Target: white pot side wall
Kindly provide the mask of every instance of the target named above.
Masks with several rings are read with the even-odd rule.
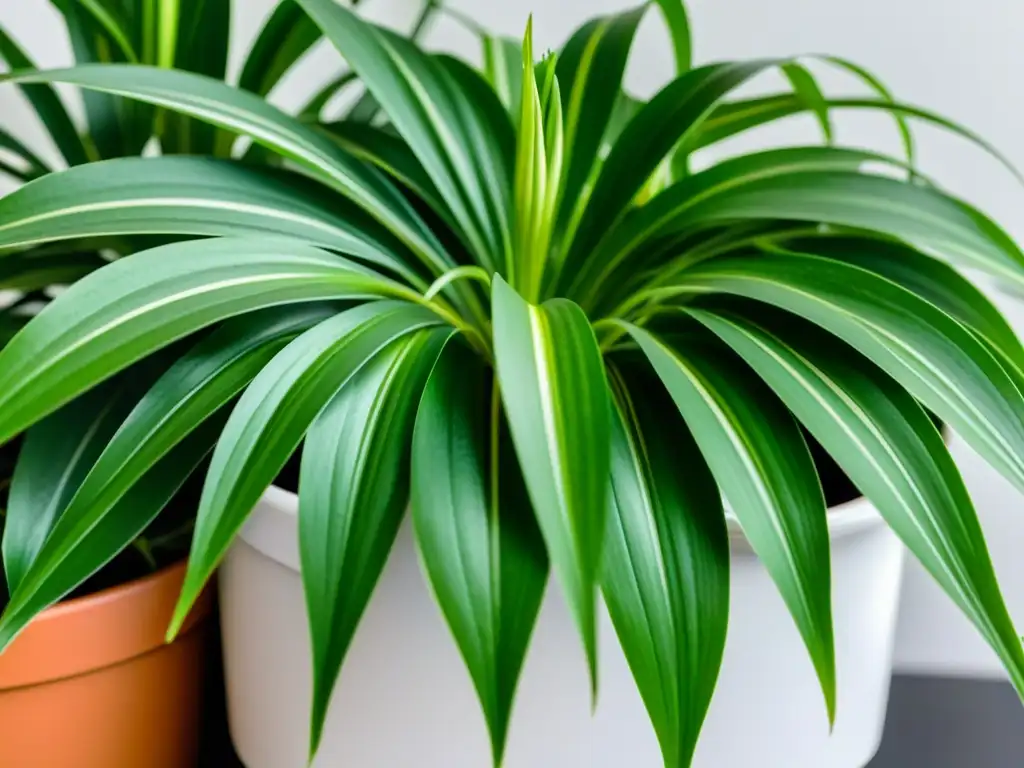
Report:
[[[778,56],[823,51],[852,58],[881,74],[900,99],[932,108],[972,127],[999,146],[1018,166],[1024,167],[1024,144],[1021,140],[1024,106],[1019,87],[1019,73],[1024,70],[1024,4],[1007,0],[978,0],[970,5],[954,0],[775,0],[691,0],[697,61],[742,57]],[[966,623],[915,566],[907,574],[896,656],[898,669],[922,672],[1000,675],[998,664]],[[1018,213],[1024,203],[1024,191],[994,162],[963,142],[923,126],[919,131],[919,159],[923,169],[972,202],[985,208],[1017,237],[1024,240],[1024,222]],[[1018,556],[1024,539],[1024,499],[955,440],[954,449],[976,502],[1012,614],[1024,626],[1024,561]],[[448,0],[454,6],[504,34],[519,36],[529,12],[533,11],[538,49],[555,48],[588,15],[633,6],[637,0]],[[46,0],[0,0],[0,23],[22,41],[42,66],[60,66],[71,58],[55,12]],[[666,36],[653,12],[641,30],[627,81],[637,93],[648,94],[671,75],[672,60]],[[282,104],[296,104],[338,69],[338,57],[323,45],[273,95]],[[840,117],[838,137],[843,142],[896,151],[899,145],[890,120],[877,116],[850,114]],[[0,122],[54,158],[32,115],[14,89],[0,86]],[[231,58],[234,68],[274,0],[235,0],[235,40]],[[741,149],[817,140],[814,122],[799,118],[743,139]],[[377,19],[407,29],[419,11],[421,0],[364,0],[365,11]],[[475,56],[477,47],[472,37],[449,18],[436,23],[428,39],[433,46]],[[838,94],[853,85],[847,77],[831,73],[823,81],[827,91]],[[1001,305],[1016,316],[1024,332],[1024,306],[1002,298]],[[769,77],[756,84],[760,90],[781,85]]]

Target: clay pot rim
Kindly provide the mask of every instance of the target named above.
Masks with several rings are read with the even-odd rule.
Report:
[[[183,579],[188,560],[186,557],[150,573],[123,583],[68,600],[61,601],[47,609],[37,616],[33,622],[41,624],[52,621],[57,621],[68,616],[85,611],[95,610],[106,604],[119,601],[136,592],[144,592],[163,585],[153,583],[177,577],[179,570]]]
[[[15,639],[0,656],[0,690],[40,684],[101,670],[157,650],[165,645],[164,636],[176,603],[187,565],[184,559],[134,580],[52,606],[38,615]],[[178,635],[183,637],[212,611],[213,590],[205,589]]]

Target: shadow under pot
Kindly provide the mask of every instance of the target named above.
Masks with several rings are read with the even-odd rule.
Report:
[[[59,604],[39,615],[0,657],[0,766],[39,768],[194,768],[198,755],[205,641],[213,598],[209,589],[200,599],[175,643],[165,644],[164,637],[184,576],[184,562],[127,583]]]

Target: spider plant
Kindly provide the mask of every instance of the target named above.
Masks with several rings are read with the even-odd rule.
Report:
[[[225,81],[230,43],[231,0],[163,0],[159,2],[123,2],[119,0],[51,0],[63,20],[77,63],[131,63],[178,69]],[[63,99],[51,84],[39,83],[20,87],[65,165],[82,167],[94,161],[97,180],[107,172],[146,175],[150,166],[139,157],[145,150],[163,155],[202,155],[226,158],[243,151],[232,132],[218,129],[197,117],[167,111],[114,93],[85,91],[85,130],[76,125]],[[132,404],[130,391],[115,385],[62,409],[32,431],[14,474],[4,555],[8,580],[13,586],[37,551],[54,520],[127,412],[122,406]],[[141,249],[197,232],[122,223],[114,229],[45,243],[53,234],[5,242],[6,255],[0,261],[0,347],[51,299],[55,288],[65,286],[115,259]],[[285,0],[274,8],[250,47],[237,78],[237,87],[265,97],[322,36],[315,22],[290,0]],[[321,88],[299,110],[303,120],[318,122],[333,99],[346,92],[350,99],[341,114],[350,122],[371,121],[379,111],[375,101],[347,68]],[[55,168],[0,124],[0,174],[23,184],[53,172]],[[140,536],[133,543],[136,553],[154,568],[160,552],[181,539],[174,532],[188,532],[191,524],[186,515],[168,530],[162,519],[156,537]],[[35,68],[32,59],[15,38],[0,26],[0,59],[12,69]],[[176,178],[150,178],[150,197],[174,197]],[[432,0],[427,0],[410,34],[418,37],[437,8]],[[243,154],[248,162],[278,163],[280,156],[249,150]],[[10,485],[14,464],[0,471],[0,485]],[[217,222],[209,222],[209,235],[219,232]],[[64,201],[72,201],[77,193],[69,189]],[[93,201],[101,210],[110,201]]]
[[[13,74],[21,85],[60,82],[135,99],[243,135],[288,160],[290,169],[269,169],[221,159],[157,157],[126,165],[92,164],[40,178],[0,201],[0,246],[126,231],[221,236],[170,243],[121,259],[82,279],[32,320],[0,354],[0,443],[138,366],[157,359],[159,371],[93,463],[15,588],[0,624],[2,648],[36,615],[131,541],[203,455],[212,450],[172,638],[255,504],[301,444],[299,541],[314,661],[311,749],[316,750],[332,688],[411,498],[411,515],[427,576],[470,672],[500,762],[518,678],[550,569],[573,613],[597,697],[595,612],[600,589],[669,766],[689,765],[722,660],[729,600],[729,518],[733,516],[779,588],[806,645],[832,719],[836,695],[826,503],[806,435],[820,443],[994,647],[1018,690],[1024,692],[1024,650],[1002,602],[971,500],[930,414],[941,420],[1019,487],[1024,488],[1024,349],[1003,318],[955,266],[973,267],[1024,284],[1024,253],[994,222],[893,157],[834,146],[785,147],[734,157],[696,172],[693,152],[719,139],[804,109],[829,122],[834,107],[867,108],[964,128],[888,98],[829,100],[798,60],[733,61],[692,67],[685,10],[669,0],[660,3],[673,34],[679,75],[646,103],[621,95],[630,44],[648,5],[586,23],[559,52],[536,63],[528,26],[519,70],[493,55],[484,75],[451,57],[430,54],[329,0],[297,0],[382,106],[389,128],[344,123],[329,132],[286,115],[259,97],[200,74],[123,64]],[[789,74],[794,91],[766,98],[735,100],[734,90],[773,67]]]

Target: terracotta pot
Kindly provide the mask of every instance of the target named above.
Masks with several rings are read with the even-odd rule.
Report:
[[[22,768],[194,768],[197,760],[206,619],[210,613],[212,592],[206,591],[177,641],[167,646],[163,640],[185,571],[181,563],[139,580],[89,596],[62,603],[41,614],[0,657],[0,766]]]

